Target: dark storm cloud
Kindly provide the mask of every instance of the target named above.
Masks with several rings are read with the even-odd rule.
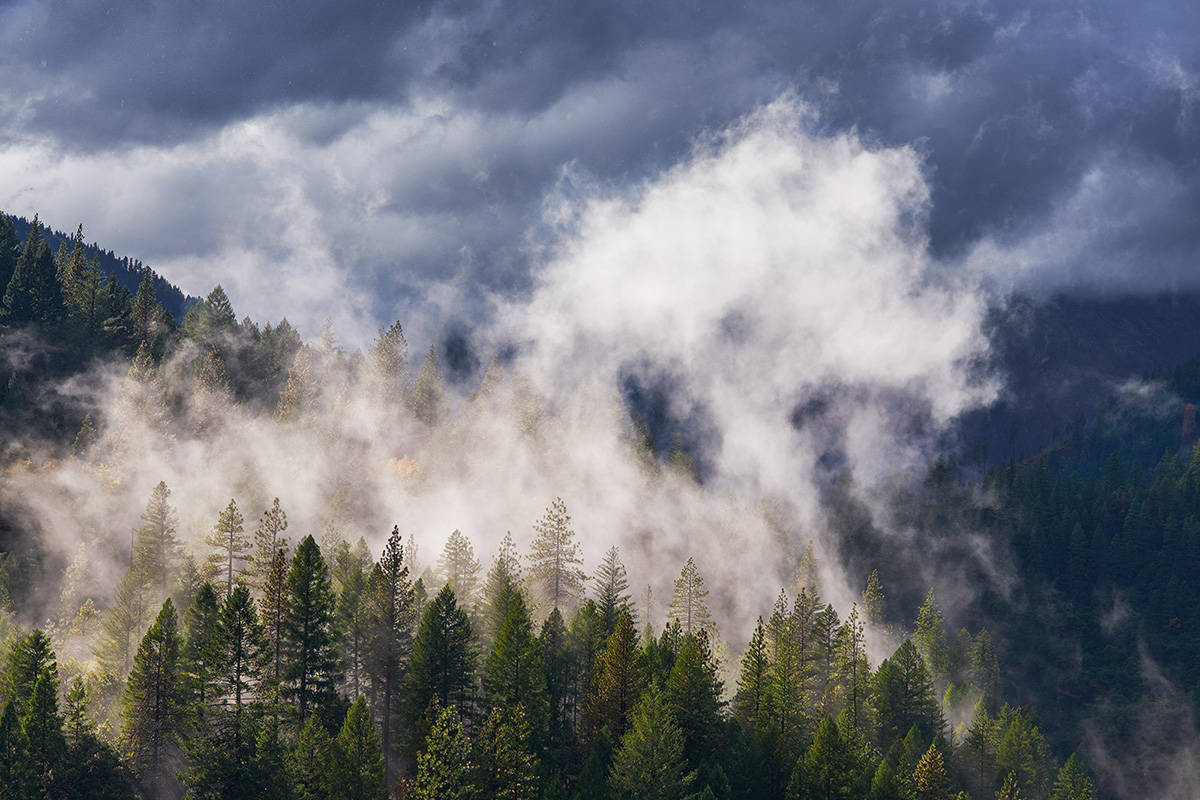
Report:
[[[720,126],[788,90],[817,109],[823,130],[854,129],[883,146],[914,144],[923,152],[932,191],[929,223],[935,254],[1025,288],[1149,289],[1200,285],[1193,266],[1198,249],[1200,101],[1200,10],[1186,2],[1023,4],[1006,0],[906,0],[651,4],[490,1],[437,3],[192,3],[118,4],[17,2],[0,10],[0,131],[11,147],[35,143],[88,159],[141,147],[214,150],[210,158],[153,179],[152,218],[178,219],[161,204],[180,203],[202,216],[189,231],[151,230],[125,240],[145,257],[209,254],[240,210],[261,201],[264,167],[242,148],[234,180],[216,180],[228,131],[267,116],[287,135],[269,138],[278,169],[297,171],[296,190],[318,214],[332,257],[381,281],[382,306],[429,280],[452,276],[493,289],[525,286],[530,230],[535,237],[546,195],[576,176],[614,186],[632,182],[678,161],[698,132]],[[36,177],[21,176],[30,185],[0,202],[44,203]],[[370,197],[349,211],[345,182],[371,183]],[[307,162],[334,165],[315,175]],[[180,185],[175,201],[160,187]]]

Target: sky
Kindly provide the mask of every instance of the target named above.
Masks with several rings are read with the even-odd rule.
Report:
[[[914,152],[928,196],[914,212],[938,272],[1008,290],[1102,294],[1200,288],[1200,271],[1193,266],[1200,242],[1200,107],[1200,5],[1185,1],[1016,3],[1005,0],[804,0],[661,4],[475,0],[391,3],[91,2],[17,0],[0,4],[0,208],[69,230],[82,221],[88,238],[147,263],[194,295],[222,283],[239,313],[270,321],[286,315],[311,336],[328,316],[346,341],[364,344],[379,326],[398,318],[431,338],[452,325],[474,327],[515,298],[531,297],[573,220],[596,198],[644,191],[738,122],[780,101],[803,110],[803,136],[853,135],[868,148]]]

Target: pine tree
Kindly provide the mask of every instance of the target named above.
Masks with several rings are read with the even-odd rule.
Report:
[[[852,610],[845,623],[837,633],[837,676],[841,699],[849,713],[854,732],[862,733],[867,725],[867,706],[869,698],[870,667],[866,653],[865,628],[858,615],[857,606],[852,606]]]
[[[29,796],[44,798],[58,797],[65,788],[63,782],[66,763],[66,744],[62,729],[62,720],[59,714],[57,697],[58,683],[56,675],[48,669],[43,669],[38,677],[21,723],[28,746],[29,761],[33,790]]]
[[[492,566],[487,575],[483,592],[483,603],[481,641],[489,649],[508,614],[509,604],[521,585],[521,571],[518,553],[510,533],[506,532]]]
[[[949,785],[941,752],[935,743],[929,747],[918,763],[913,775],[913,800],[950,800]]]
[[[91,800],[126,800],[134,795],[132,781],[117,752],[108,741],[100,737],[95,723],[87,717],[86,708],[88,700],[83,678],[77,677],[67,695],[64,713],[64,729],[67,745],[66,781],[72,788],[74,796]],[[1,788],[0,796],[4,796]]]
[[[411,645],[413,609],[413,590],[409,581],[404,549],[400,544],[399,527],[394,527],[378,562],[372,570],[368,583],[369,634],[365,666],[381,728],[381,741],[385,764],[387,786],[391,786],[392,763],[395,753],[395,730],[403,696],[403,675]]]
[[[171,792],[176,784],[173,775],[177,767],[178,747],[185,724],[185,696],[181,664],[181,641],[176,613],[169,597],[164,602],[156,620],[141,641],[122,696],[123,735],[132,765],[146,791],[152,795],[164,795]]]
[[[394,401],[400,399],[406,382],[407,346],[401,324],[397,321],[385,329],[381,329],[376,340],[370,348],[369,363],[374,387],[380,398]]]
[[[250,547],[248,539],[244,534],[244,521],[235,500],[231,499],[226,508],[220,513],[211,533],[206,538],[206,544],[216,549],[211,559],[212,564],[225,573],[226,583],[226,597],[233,591],[234,564],[238,561],[245,561]],[[223,565],[224,571],[218,568]]]
[[[427,606],[413,644],[408,680],[409,709],[411,715],[422,715],[432,701],[443,707],[455,706],[460,712],[469,714],[473,703],[475,659],[473,633],[467,615],[457,604],[453,591],[446,585]],[[417,719],[413,718],[414,727]]]
[[[1060,770],[1055,780],[1050,800],[1094,800],[1093,782],[1086,768],[1074,753],[1072,754]]]
[[[388,795],[385,786],[385,767],[374,725],[364,696],[359,694],[347,713],[343,724],[333,746],[333,790],[330,797],[334,800],[386,800]]]
[[[634,711],[631,728],[622,738],[620,747],[614,755],[610,781],[614,795],[631,800],[681,800],[688,796],[695,774],[687,771],[683,750],[683,738],[671,715],[666,703],[656,689],[651,688],[642,698]]]
[[[141,564],[135,561],[127,571],[118,585],[116,595],[101,623],[101,639],[95,652],[101,664],[118,682],[122,682],[129,671],[136,644],[150,614],[149,597],[149,582]]]
[[[250,571],[254,579],[255,586],[261,593],[267,581],[278,552],[282,547],[286,547],[287,543],[283,536],[288,526],[286,511],[281,508],[279,498],[275,497],[271,507],[263,512],[254,534],[254,552],[251,561]]]
[[[510,709],[520,706],[524,709],[523,716],[539,741],[544,730],[547,714],[545,669],[540,640],[533,635],[532,622],[522,597],[518,591],[509,605],[509,611],[486,660],[482,680],[485,697],[495,707]]]
[[[315,714],[309,717],[298,736],[296,745],[286,758],[286,768],[292,793],[295,800],[328,800],[332,790],[333,764],[333,741]]]
[[[477,794],[471,777],[475,767],[468,756],[471,748],[455,709],[451,708],[437,708],[423,751],[418,755],[416,773],[410,796],[415,800],[471,800]]]
[[[3,296],[3,321],[14,327],[32,323],[54,324],[65,319],[66,312],[54,258],[49,247],[42,237],[42,227],[36,216]]]
[[[131,309],[131,331],[133,342],[140,347],[144,345],[151,346],[156,338],[158,317],[156,309],[157,305],[153,273],[148,269],[144,269]]]
[[[287,578],[288,600],[283,622],[284,687],[285,695],[294,701],[298,710],[297,725],[306,720],[314,707],[328,701],[342,677],[333,629],[334,598],[326,564],[319,547],[310,534],[301,541],[293,558]]]
[[[439,576],[453,591],[460,604],[468,609],[474,606],[480,565],[474,556],[473,548],[468,538],[456,529],[449,536],[438,563]]]
[[[0,307],[3,303],[3,292],[7,287],[11,279],[20,251],[20,243],[11,218],[7,215],[0,213]]]
[[[942,722],[929,673],[923,658],[911,641],[906,640],[891,657],[880,664],[873,681],[872,693],[882,735],[887,739],[898,739],[915,726],[927,740],[942,730]]]
[[[556,608],[543,623],[539,637],[545,671],[545,678],[547,714],[547,739],[551,749],[547,756],[552,767],[565,761],[573,739],[576,698],[571,689],[572,660],[566,627],[560,613]]]
[[[683,736],[685,758],[690,765],[697,768],[713,759],[721,718],[723,685],[718,676],[717,667],[709,646],[707,634],[702,632],[698,635],[684,634],[679,651],[666,683],[665,699],[673,717]]]
[[[611,632],[615,627],[618,614],[623,610],[633,615],[631,610],[628,577],[624,566],[620,560],[618,547],[613,546],[605,554],[593,579],[596,589],[596,603],[604,620],[607,632]]]
[[[855,760],[849,744],[832,719],[826,717],[818,728],[810,747],[798,761],[789,786],[789,796],[830,800],[850,800],[855,797]]]
[[[675,582],[674,591],[668,612],[668,618],[678,621],[685,635],[713,629],[711,616],[705,602],[708,592],[693,559],[689,557],[681,572],[680,576]]]
[[[217,698],[216,683],[221,665],[222,649],[220,631],[220,610],[215,589],[209,581],[200,585],[185,615],[183,657],[184,686],[187,693],[192,723],[197,727],[203,727]]]
[[[417,419],[429,426],[436,426],[446,415],[445,391],[435,347],[431,345],[415,380],[408,401],[409,408]]]
[[[350,696],[356,697],[365,690],[365,660],[367,656],[370,621],[367,592],[368,588],[368,572],[373,566],[370,551],[361,536],[353,549],[344,543],[336,549],[334,560],[334,584],[337,596],[335,619],[335,625],[342,643],[342,660]]]
[[[28,743],[17,712],[18,701],[11,697],[4,705],[3,712],[0,716],[0,798],[7,800],[20,800],[33,796],[34,787]]]
[[[763,619],[759,616],[756,626],[741,662],[741,669],[738,681],[738,690],[733,702],[735,715],[744,728],[763,728],[767,717],[770,670]]]
[[[571,519],[561,498],[557,498],[548,506],[545,514],[534,526],[535,536],[530,554],[531,570],[530,577],[541,593],[541,598],[549,608],[570,608],[581,593],[584,577],[579,567],[582,563],[574,532],[570,526]]]
[[[284,622],[287,613],[289,596],[287,586],[289,563],[286,549],[280,548],[275,551],[271,564],[266,573],[259,602],[259,614],[264,626],[265,649],[268,661],[266,676],[273,688],[277,691],[283,675],[282,646],[284,631]]]
[[[864,620],[869,625],[882,625],[884,621],[884,608],[885,598],[882,586],[879,579],[877,570],[872,570],[862,594]]]
[[[603,727],[607,727],[613,737],[622,737],[628,729],[633,710],[647,682],[631,620],[628,614],[622,613],[613,632],[608,638],[603,650],[596,659],[594,686],[587,705],[588,729],[592,736]]]
[[[18,716],[23,715],[38,679],[44,671],[57,677],[57,661],[50,638],[42,629],[36,629],[27,635],[16,639],[11,645],[7,655],[0,695],[16,701]]]
[[[155,487],[141,517],[142,525],[133,532],[134,559],[140,563],[156,596],[161,597],[168,593],[176,578],[176,568],[180,553],[180,545],[176,535],[178,521],[177,514],[168,501],[170,490],[161,480]]]
[[[478,738],[475,760],[477,767],[476,785],[480,796],[497,800],[535,800],[539,797],[538,776],[538,760],[532,751],[530,730],[521,704],[493,708],[485,721]]]
[[[942,614],[935,597],[934,590],[930,588],[919,611],[916,623],[915,643],[925,659],[931,673],[936,679],[947,674],[949,658],[948,647],[942,619]]]
[[[996,795],[996,800],[1022,800],[1022,796],[1015,772],[1009,772],[1006,776],[1001,786]]]
[[[240,762],[248,764],[253,752],[253,739],[246,720],[247,698],[260,696],[261,667],[264,638],[262,625],[255,611],[253,601],[247,588],[239,583],[230,594],[219,612],[219,637],[221,645],[220,663],[221,667],[216,684],[220,696],[224,699],[226,729],[225,741]]]

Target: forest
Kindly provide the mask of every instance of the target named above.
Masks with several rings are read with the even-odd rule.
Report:
[[[88,256],[81,232],[52,249],[37,219],[24,234],[0,214],[3,474],[0,478],[0,798],[694,798],[1070,800],[1126,796],[1131,775],[1170,780],[1142,723],[1145,713],[1190,718],[1200,680],[1200,616],[1191,589],[1200,577],[1200,456],[1193,420],[1200,370],[1193,362],[1145,379],[1161,395],[1118,395],[1036,453],[994,465],[975,482],[947,456],[867,501],[847,470],[822,487],[823,538],[778,534],[786,553],[773,604],[706,577],[743,554],[685,538],[694,549],[592,548],[570,492],[548,492],[478,559],[460,496],[445,494],[445,474],[479,475],[462,450],[507,450],[507,436],[537,442],[553,473],[571,409],[550,409],[518,369],[497,356],[456,403],[433,345],[412,371],[400,322],[381,330],[366,352],[345,353],[331,328],[310,344],[290,325],[239,321],[220,286],[185,311],[165,309],[149,269],[132,293]],[[703,457],[634,413],[618,416],[622,462],[640,486],[686,499],[704,491]],[[423,530],[372,501],[397,487],[436,506],[452,532]],[[295,436],[304,454],[267,479],[251,457],[216,461],[220,448],[260,449]],[[364,414],[406,444],[381,468],[372,431],[355,428]],[[947,597],[929,576],[930,561],[979,590]],[[1136,771],[1091,762],[1088,753],[1127,754]],[[309,482],[304,458],[335,464]],[[647,573],[671,562],[657,594]]]

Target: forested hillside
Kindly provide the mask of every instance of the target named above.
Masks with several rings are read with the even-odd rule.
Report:
[[[1008,462],[970,484],[949,459],[864,494],[846,469],[821,496],[825,531],[806,539],[771,523],[773,510],[708,497],[687,448],[654,446],[655,432],[617,407],[552,407],[523,373],[496,359],[462,399],[444,384],[436,345],[412,366],[399,322],[381,330],[366,352],[345,352],[331,327],[309,344],[290,326],[240,321],[219,286],[175,324],[147,271],[134,295],[98,272],[78,237],[56,257],[36,221],[24,241],[0,227],[0,268],[7,269],[2,313],[4,470],[0,491],[0,636],[5,654],[0,692],[0,797],[545,798],[984,798],[1070,800],[1167,791],[1176,752],[1146,727],[1147,711],[1177,720],[1187,736],[1200,678],[1199,620],[1191,589],[1200,578],[1200,450],[1195,450],[1196,363],[1149,377],[1032,459]],[[577,488],[566,453],[601,446],[580,436],[600,417],[618,428],[620,452],[603,466],[648,498],[642,518],[575,519],[575,496],[550,489],[556,480]],[[780,575],[758,575],[765,587],[730,580],[725,562],[749,559],[757,547],[780,565]],[[488,556],[467,533],[477,504],[499,506],[512,533],[484,531]],[[633,529],[629,546],[585,549],[603,527]],[[532,486],[531,514],[509,513],[504,496]],[[538,462],[539,483],[500,484],[526,461]],[[415,519],[438,519],[437,530],[415,530]]]

